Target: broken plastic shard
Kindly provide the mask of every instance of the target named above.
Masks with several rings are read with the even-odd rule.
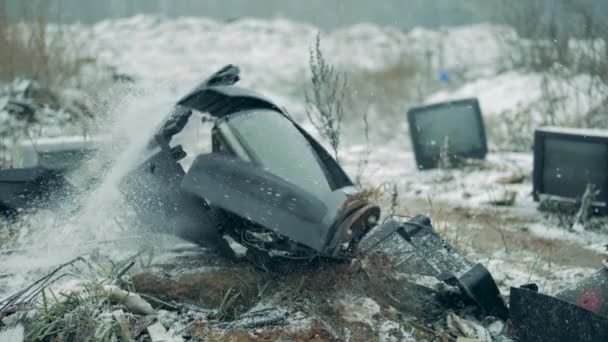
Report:
[[[583,342],[602,341],[608,341],[608,319],[591,311],[560,299],[523,288],[511,288],[510,301],[510,317],[514,330],[514,334],[518,341],[577,341]]]
[[[457,286],[463,293],[487,313],[504,319],[508,318],[508,310],[495,282],[491,275],[483,265],[474,263],[464,257],[445,241],[433,230],[429,218],[422,216],[418,216],[406,222],[398,222],[394,220],[389,220],[380,226],[360,243],[361,253],[379,252],[391,260],[393,264],[403,273],[410,274],[430,275],[453,286]]]
[[[573,286],[555,295],[556,298],[570,302],[588,310],[608,318],[608,269],[602,268],[595,273],[577,283]]]

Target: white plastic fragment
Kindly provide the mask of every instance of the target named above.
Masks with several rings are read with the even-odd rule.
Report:
[[[467,341],[467,339],[473,339],[471,340],[482,342],[492,342],[492,338],[490,334],[483,326],[464,319],[453,313],[449,313],[446,320],[448,329],[452,335],[459,337],[458,341]],[[461,337],[466,338],[466,339],[461,339]]]
[[[486,325],[486,328],[493,338],[501,335],[505,332],[506,328],[506,324],[501,320],[498,319],[493,322]]]
[[[148,315],[153,314],[154,310],[151,305],[137,294],[126,291],[121,289],[117,286],[113,285],[105,285],[104,289],[110,301],[116,303],[120,303],[124,305],[132,312],[137,314]]]
[[[184,342],[183,338],[180,336],[174,336],[168,333],[164,326],[159,322],[156,323],[147,327],[150,338],[153,342]]]

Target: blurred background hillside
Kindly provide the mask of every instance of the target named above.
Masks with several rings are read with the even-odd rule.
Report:
[[[461,1],[445,0],[384,0],[378,1],[356,0],[320,0],[298,1],[266,0],[233,0],[229,1],[219,0],[117,0],[99,1],[77,0],[57,0],[39,1],[5,0],[10,18],[19,18],[25,8],[38,4],[44,4],[56,14],[51,20],[67,23],[81,22],[91,23],[110,18],[129,17],[138,14],[161,14],[169,17],[186,16],[202,16],[220,20],[233,20],[243,17],[250,17],[266,19],[278,17],[307,22],[323,29],[331,30],[348,26],[362,22],[394,26],[404,29],[409,29],[420,26],[430,28],[470,24],[484,22],[509,23],[526,13],[535,15],[535,21],[516,21],[518,33],[525,35],[547,34],[556,29],[570,35],[582,35],[587,29],[584,20],[571,8],[584,6],[590,9],[589,15],[601,19],[604,14],[608,13],[608,2],[604,0],[538,0],[520,1],[498,0],[465,0]]]

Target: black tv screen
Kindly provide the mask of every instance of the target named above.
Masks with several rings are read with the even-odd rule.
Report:
[[[487,151],[486,137],[480,108],[477,99],[473,98],[434,104],[412,108],[408,112],[408,119],[413,148],[419,170],[439,167],[442,153],[448,157],[450,162],[457,164],[464,159],[471,158],[484,159]]]
[[[548,127],[536,129],[534,140],[534,197],[538,202],[542,197],[575,203],[583,196],[588,184],[592,184],[599,193],[594,199],[594,210],[604,212],[608,198],[608,131],[595,130],[554,128]]]

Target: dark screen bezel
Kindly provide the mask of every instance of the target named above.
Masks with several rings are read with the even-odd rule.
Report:
[[[548,138],[571,141],[580,141],[590,143],[598,143],[608,145],[608,132],[606,136],[586,135],[582,133],[548,131],[540,128],[535,130],[534,135],[534,144],[533,149],[534,153],[533,170],[533,191],[532,193],[534,201],[540,201],[540,196],[545,195],[550,196],[552,200],[567,202],[574,202],[578,199],[555,195],[545,192],[545,187],[543,182],[543,178],[545,150],[545,140]],[[608,202],[598,202],[604,204],[600,206],[596,205],[591,205],[596,213],[604,214],[608,213]],[[602,191],[608,194],[608,185]],[[608,170],[608,165],[603,166]]]
[[[420,170],[436,168],[438,164],[437,158],[426,158],[423,156],[420,136],[415,128],[417,116],[422,115],[427,111],[439,109],[446,107],[466,105],[473,107],[475,116],[477,120],[477,129],[481,137],[481,147],[465,153],[459,153],[455,155],[463,158],[482,159],[486,157],[488,151],[487,146],[487,141],[484,122],[480,107],[477,98],[470,98],[465,99],[443,102],[424,106],[420,106],[409,109],[407,113],[410,135],[417,165]]]

